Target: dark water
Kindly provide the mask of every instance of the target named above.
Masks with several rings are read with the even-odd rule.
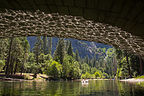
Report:
[[[88,82],[90,83],[82,86],[81,82],[75,81],[54,82],[26,82],[28,81],[22,82],[0,82],[0,96],[144,96],[144,88],[141,87],[135,84],[131,84],[123,82],[111,81],[110,80],[104,81],[105,80],[97,81],[93,80]]]

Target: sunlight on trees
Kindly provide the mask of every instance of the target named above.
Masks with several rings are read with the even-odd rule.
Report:
[[[65,79],[69,79],[69,80],[73,79],[88,78],[94,79],[95,78],[99,79],[106,78],[115,78],[119,79],[126,78],[135,77],[144,73],[142,72],[143,67],[142,65],[144,61],[142,57],[129,53],[128,53],[124,50],[117,49],[113,47],[105,48],[103,48],[99,47],[94,49],[94,55],[91,57],[87,55],[85,57],[81,57],[77,48],[74,52],[72,42],[69,40],[64,39],[60,38],[53,53],[52,52],[52,37],[45,37],[47,36],[42,37],[38,36],[40,37],[36,37],[36,40],[32,49],[26,37],[21,37],[2,39],[0,41],[0,71],[5,73],[7,77],[13,74],[20,73],[31,73],[35,74],[35,76],[40,73],[45,74],[56,79],[60,78]],[[86,47],[86,43],[81,41],[79,42],[84,45],[81,47]]]

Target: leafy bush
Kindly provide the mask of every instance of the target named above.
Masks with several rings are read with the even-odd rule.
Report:
[[[136,79],[144,79],[144,75],[140,76],[137,76]]]
[[[84,79],[93,79],[94,77],[94,75],[87,72],[86,73],[81,75],[81,78]]]
[[[55,78],[60,78],[62,70],[62,65],[59,63],[51,59],[48,63],[49,63],[45,71],[46,74],[54,77]]]
[[[67,55],[64,57],[63,66],[62,73],[62,77],[65,79],[75,79],[80,78],[81,71],[79,67],[79,63],[76,61],[75,60],[72,56]]]
[[[97,77],[97,79],[102,77],[100,73],[99,72],[95,72],[94,74],[96,79]]]
[[[106,73],[103,73],[102,79],[103,78],[108,79],[109,77],[110,76]]]

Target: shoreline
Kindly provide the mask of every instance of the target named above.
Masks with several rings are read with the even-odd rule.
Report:
[[[21,73],[23,74],[18,73],[11,75],[8,77],[6,77],[4,73],[0,73],[0,81],[9,81],[7,82],[14,81],[21,81],[19,82],[26,81],[46,81],[47,78],[50,78],[45,74],[37,74],[37,78],[34,78],[33,74],[31,73]]]
[[[24,81],[81,81],[82,79],[68,80],[58,79],[60,80],[51,80],[41,79],[35,78],[37,79],[31,79],[27,80],[25,79],[11,78],[7,78],[5,77],[1,78],[0,76],[0,81],[21,81],[19,82]],[[89,80],[114,80],[112,79],[86,79]]]
[[[126,82],[135,83],[144,82],[144,79],[142,79],[130,78],[131,79],[126,79],[118,80],[122,82]]]
[[[80,81],[84,79],[82,79],[68,80],[61,80],[63,79],[57,80],[46,80],[46,78],[42,78],[28,79],[24,79],[16,78],[12,78],[0,77],[0,81],[9,81],[7,82],[14,81],[21,81],[19,82],[26,81]],[[144,82],[144,79],[142,78],[128,78],[130,79],[126,79],[116,80],[122,82],[136,83]],[[115,80],[113,79],[86,79],[89,80]]]

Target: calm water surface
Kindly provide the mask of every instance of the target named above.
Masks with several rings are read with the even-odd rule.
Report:
[[[93,80],[89,81],[89,84],[83,85],[82,86],[81,82],[75,81],[54,82],[26,82],[28,81],[20,82],[0,82],[0,96],[144,96],[144,88],[141,87],[135,84],[131,84],[123,82],[112,81],[108,80],[107,81],[101,80],[95,81],[97,80]]]

